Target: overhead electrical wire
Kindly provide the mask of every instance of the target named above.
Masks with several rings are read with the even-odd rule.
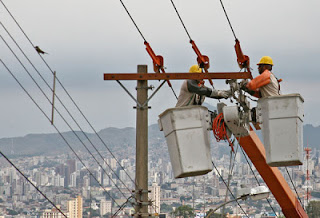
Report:
[[[237,38],[233,27],[230,20],[223,3],[222,0],[220,0],[221,5],[224,12],[227,20],[231,29],[233,35],[235,39],[236,41],[237,39]],[[258,184],[260,185],[260,184],[250,164],[249,163],[249,162],[244,152],[242,147],[240,145],[243,154],[253,174]],[[269,199],[267,199],[268,203],[272,210],[273,210],[274,214],[276,214],[276,213],[273,207],[272,207],[270,202]],[[300,198],[299,198],[300,202],[301,204],[301,202]],[[297,196],[299,197],[299,195]]]
[[[56,93],[55,94],[55,95],[61,104],[64,108],[75,123],[79,128],[86,138],[90,143],[95,150],[99,155],[104,162],[115,175],[130,192],[130,190],[125,184],[119,177],[117,174],[105,160],[104,158],[96,147],[92,142],[88,136],[83,130],[79,124],[75,119],[74,117],[66,107],[62,101],[60,99]],[[33,67],[51,91],[53,91],[51,87],[50,86],[37,69],[26,55],[21,48],[8,31],[1,21],[0,22],[0,23],[5,30],[25,57]],[[111,180],[114,184],[115,183],[111,177],[106,173],[104,169],[103,169],[106,174]]]
[[[29,182],[43,197],[56,209],[65,217],[67,218],[67,217],[61,210],[61,209],[56,206],[42,191],[31,181],[29,179],[15,164],[11,161],[10,160],[1,150],[0,153],[14,168]],[[0,61],[2,62],[1,58]]]
[[[118,189],[124,197],[126,197],[124,194],[114,181],[108,174],[103,167],[99,162],[94,156],[93,154],[83,142],[78,135],[62,115],[58,109],[56,108],[54,108],[63,120],[75,135],[81,143],[86,149],[93,158],[102,169],[105,173],[110,179]],[[8,44],[0,34],[0,36],[1,38],[10,50],[11,51],[22,66],[30,77],[40,90],[49,102],[50,103],[51,103],[49,99],[43,90],[35,80],[34,78],[26,68],[21,61],[17,56],[10,46]],[[107,162],[105,162],[107,165],[117,177],[124,185],[129,191],[130,193],[130,190],[125,184],[113,170]],[[80,127],[80,128],[82,132],[87,138],[92,145],[100,155],[103,160],[105,160],[96,148],[92,143],[90,139],[87,136]],[[73,117],[69,112],[69,114],[73,119]],[[77,123],[75,120],[74,121]]]
[[[82,132],[90,142],[95,149],[100,155],[100,156],[115,175],[119,180],[127,189],[130,193],[131,192],[129,188],[126,185],[119,177],[110,166],[104,159],[100,153],[93,144],[92,142],[84,132],[77,122],[66,107],[65,106],[58,96],[56,95],[57,98],[71,117],[81,130]],[[54,108],[66,123],[70,128],[72,131],[80,141],[95,160],[109,178],[114,184],[121,194],[125,197],[127,197],[125,195],[117,185],[111,177],[100,164],[94,156],[81,140],[79,137],[67,122],[62,116],[60,112],[55,108]],[[50,86],[42,76],[22,50],[20,46],[19,46],[5,27],[1,21],[1,24],[6,31],[15,43],[26,58],[33,67],[37,72],[42,79],[52,91],[51,87]],[[49,99],[34,79],[29,72],[24,66],[17,56],[15,54],[11,48],[6,42],[2,36],[1,37],[2,39],[23,67],[38,87],[49,102],[51,104],[52,104]],[[98,183],[100,182],[94,177],[92,173],[91,174]],[[125,170],[124,170],[130,178],[131,178]],[[124,169],[121,165],[120,163],[118,164]],[[103,188],[101,184],[99,185]],[[109,193],[105,190],[107,194]],[[99,138],[102,140],[100,137]]]
[[[60,81],[59,82],[70,98],[76,106],[80,112],[89,124],[91,127],[93,130],[94,128],[92,126],[90,123],[86,118],[80,109],[63,86],[62,85]],[[121,0],[120,0],[125,9],[139,32],[143,39],[146,41],[144,37],[138,27],[134,21],[132,17],[125,6]],[[0,0],[9,13],[15,21],[25,35],[28,39],[30,43],[34,46],[33,44],[24,32],[20,26],[7,8],[3,3],[2,0]],[[220,1],[221,3],[225,13],[230,26],[234,36],[236,38],[233,28],[229,19],[226,12],[221,0]],[[192,39],[191,38],[187,30],[184,25],[180,16],[179,17],[180,19],[190,39]],[[126,171],[115,157],[116,156],[113,156],[122,169],[127,173]],[[108,148],[104,142],[95,130],[93,131],[97,134],[99,138],[107,148]],[[50,67],[46,62],[40,54],[41,59],[46,63],[49,69],[53,72]],[[130,174],[127,174],[132,181],[134,182],[129,175]],[[109,152],[113,155],[111,151],[108,149]],[[171,1],[173,4],[172,0]],[[177,12],[176,8],[175,9]],[[49,101],[50,103],[50,100]]]
[[[143,34],[142,33],[134,20],[129,11],[125,5],[122,0],[120,0],[120,1],[126,12],[130,18],[134,25],[144,41],[144,43],[147,43],[147,41]],[[178,99],[178,97],[175,92],[172,86],[168,81],[167,79],[167,81],[176,99]],[[134,182],[136,183],[138,182]],[[135,184],[137,185],[139,184]]]
[[[170,0],[179,18],[186,32],[186,33],[188,36],[190,40],[191,42],[192,40],[192,39],[183,21],[173,1],[174,0]]]
[[[118,209],[112,216],[112,217],[116,217],[119,212],[124,209],[124,208],[130,200],[132,197],[132,196],[128,198]]]
[[[128,15],[136,28],[140,34],[143,39],[145,44],[147,43],[148,44],[147,40],[145,38],[140,30],[137,25],[130,13],[125,5],[122,0],[120,0],[121,3]],[[170,82],[169,81],[168,79],[167,82],[173,93],[176,99],[178,99],[178,97],[175,92]],[[162,68],[163,72],[164,72],[164,71]],[[161,67],[163,68],[163,66]]]
[[[84,114],[80,108],[69,93],[57,76],[56,79],[67,95],[75,106],[82,116],[86,121],[90,127],[97,136],[104,146],[115,160],[120,167],[125,173],[132,182],[133,184],[137,184],[136,183],[131,177],[128,173],[126,169],[122,166],[119,160],[118,160],[110,149],[98,133],[91,123]],[[3,2],[2,0],[0,0],[0,1],[6,10],[17,25],[21,31],[27,39],[34,49],[35,45],[32,42],[28,36],[17,21],[13,15]],[[51,72],[53,74],[55,73],[43,57],[39,54],[39,56]],[[144,38],[142,34],[141,34],[143,38]]]
[[[142,38],[143,38],[144,42],[146,42],[147,41],[138,27],[136,23],[133,18],[129,12],[127,8],[123,2],[124,1],[120,0],[121,3],[128,15],[138,31]]]
[[[292,185],[298,198],[301,205],[303,205],[303,204],[298,193],[294,183],[293,182],[293,181],[290,174],[289,173],[288,169],[287,168],[286,166],[285,168],[288,175]]]
[[[217,173],[222,180],[225,185],[234,199],[236,199],[236,198],[232,192],[223,178],[215,165],[213,161],[211,161],[213,166],[215,169]],[[238,205],[242,211],[246,216],[247,217],[249,218],[248,214],[247,214],[239,203],[237,199],[236,201]]]
[[[186,33],[191,41],[192,41],[192,39],[182,19],[173,1],[174,0],[170,0],[182,24],[184,28]],[[235,38],[236,40],[237,38],[235,34],[234,30],[231,23],[226,11],[222,2],[222,0],[220,0],[220,2],[221,4],[227,19],[230,27]],[[229,169],[229,174],[232,173],[235,161],[234,160],[232,168]],[[229,180],[227,185],[225,182],[224,180],[225,186],[226,184],[228,191],[229,189]],[[271,208],[275,212],[270,203],[268,199],[267,199]],[[234,156],[235,159],[236,155],[236,153]],[[231,191],[229,192],[233,195]],[[229,142],[230,145],[230,140],[228,140]],[[239,206],[240,206],[238,202],[237,202]],[[228,177],[229,178],[230,174]],[[221,178],[223,179],[222,176]],[[231,159],[230,160],[231,162]]]
[[[171,0],[171,2],[174,8],[176,13],[178,16],[183,27],[189,38],[189,41],[192,46],[192,48],[196,54],[197,56],[197,60],[199,67],[203,69],[204,71],[204,73],[209,73],[208,70],[208,69],[210,66],[209,62],[209,58],[206,56],[201,54],[201,53],[194,41],[192,39],[181,17],[173,1],[174,0]],[[209,78],[208,80],[213,89],[214,89],[214,85],[213,84],[212,79]]]
[[[235,163],[235,159],[238,152],[239,145],[238,145],[235,152],[233,152],[234,151],[230,150],[230,161],[229,166],[228,179],[227,186],[230,187],[230,184],[233,173],[233,171]],[[227,202],[228,194],[228,190],[226,190],[225,201],[226,202]],[[224,214],[224,210],[225,206],[224,205],[222,211],[222,215]],[[234,153],[233,159],[232,158],[233,153]]]
[[[56,130],[58,133],[62,138],[67,145],[75,155],[81,163],[86,169],[92,177],[100,186],[115,203],[120,207],[120,205],[116,203],[115,199],[111,196],[107,190],[102,186],[98,180],[94,175],[89,169],[80,157],[75,151],[63,135],[54,123],[52,125]],[[42,113],[49,121],[50,123],[50,119],[49,117],[36,101],[34,99],[31,95],[25,88],[22,84],[7,66],[2,60],[1,58],[0,61],[6,69],[11,75],[14,79],[28,96],[32,101],[38,108]]]
[[[134,184],[136,184],[135,183],[131,177],[117,159],[96,131],[88,120],[70,95],[59,80],[60,79],[56,78],[57,80],[63,88],[64,90],[85,119],[90,126],[94,131],[98,137],[102,142],[107,149],[115,159],[116,161],[119,165],[124,171]],[[105,170],[99,163],[94,156],[85,145],[64,118],[63,119],[73,132],[79,140],[96,161],[110,179],[122,194],[125,198],[125,196],[121,190],[116,184],[111,177],[107,174]],[[11,35],[7,30],[2,23],[1,23],[3,27],[7,32],[12,39],[16,44],[21,51],[43,80],[51,90],[52,92],[52,90],[50,86],[45,80],[40,73],[31,62],[30,60],[25,54],[20,47],[16,42]],[[91,141],[87,136],[82,129],[78,124],[69,111],[64,105],[57,95],[56,96],[65,109],[71,117],[81,130],[84,135],[85,135],[97,152],[98,153],[99,153],[101,158],[105,161],[104,159],[100,153],[96,148]],[[26,37],[33,47],[34,47],[34,45],[13,16],[8,9],[3,3],[2,0],[1,1],[2,3],[8,12],[14,20],[20,29]],[[109,164],[105,162],[107,165],[116,176],[119,180],[127,189],[130,192],[129,188],[126,185],[112,169]],[[53,71],[47,63],[39,53],[39,55],[41,58],[45,63],[51,72],[53,73]],[[54,108],[59,114],[62,118],[62,115],[58,112],[56,108]],[[97,179],[95,177],[95,180],[99,183]],[[49,99],[46,97],[49,102],[51,103]],[[19,61],[22,66],[23,64]],[[17,56],[15,57],[19,60]],[[35,80],[33,81],[37,84]],[[39,86],[37,87],[41,90]],[[45,96],[46,96],[43,91],[42,91]],[[27,69],[24,66],[25,70]],[[29,72],[29,76],[31,76]],[[13,52],[11,49],[10,50]]]
[[[237,39],[236,35],[235,34],[234,30],[231,23],[226,11],[224,6],[222,0],[220,0],[220,2],[226,17],[228,22],[233,34],[234,38]]]
[[[241,145],[239,144],[240,147],[244,157],[245,157],[247,163],[251,171],[255,178],[255,179],[259,186],[260,186],[260,183],[254,172],[254,170],[253,170],[251,165],[250,164],[248,159]],[[270,201],[268,198],[266,199],[270,207],[276,216],[277,218],[278,216],[276,214],[275,210],[272,206]]]
[[[35,67],[30,60],[25,54],[22,50],[21,48],[13,38],[11,35],[2,23],[3,22],[0,22],[3,27],[20,50],[26,58],[36,71],[49,88],[53,91],[49,84],[47,82],[40,73]],[[70,112],[65,106],[58,96],[56,95],[57,98],[68,113],[70,116],[81,130],[83,134],[87,137],[90,142],[92,143],[88,137],[85,133],[81,128],[77,122],[73,117]],[[130,176],[122,166],[113,154],[109,148],[107,149],[116,160],[120,166],[127,174],[127,175],[132,181],[134,183],[133,179]],[[103,142],[103,143],[106,147],[106,145],[99,135],[100,140]],[[85,116],[85,118],[86,120],[93,129],[93,127],[92,126],[86,118]],[[75,105],[75,103],[69,94],[67,93],[74,103]],[[81,110],[80,113],[84,116],[84,115]],[[29,40],[32,45],[33,47],[33,45],[30,40]],[[108,164],[106,163],[109,167],[112,170]],[[94,130],[96,134],[98,133]],[[101,157],[101,154],[97,151],[100,155]],[[115,175],[119,178],[117,174]],[[78,108],[77,106],[78,110],[80,110],[79,108]],[[62,85],[61,82],[60,85]],[[8,12],[11,14],[9,11]],[[27,35],[26,37],[28,38]],[[95,146],[94,148],[96,149]]]

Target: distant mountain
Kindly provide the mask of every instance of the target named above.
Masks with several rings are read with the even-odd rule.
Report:
[[[76,151],[80,150],[85,151],[85,144],[90,151],[94,151],[92,144],[100,151],[105,151],[106,150],[105,145],[110,149],[112,151],[121,151],[126,150],[126,152],[135,152],[135,146],[136,142],[135,135],[136,133],[135,128],[122,128],[122,129],[110,127],[102,130],[98,132],[98,136],[92,133],[86,133],[86,135],[79,131],[62,133],[62,136],[66,139],[67,143],[64,140],[58,133],[50,134],[29,134],[23,137],[5,138],[0,139],[0,150],[5,154],[11,156],[24,156],[47,155],[55,155],[71,151],[68,145],[69,145]],[[164,141],[163,133],[158,130],[158,125],[154,124],[154,125],[149,126],[149,143],[154,144],[159,141]],[[101,138],[105,144],[102,143],[99,137]],[[81,139],[82,143],[78,140]]]
[[[81,132],[66,132],[62,134],[74,150],[79,151],[77,150],[85,151],[85,148],[78,138],[80,138],[90,151],[94,151],[90,142],[91,141],[99,151],[106,151],[105,145],[113,152],[118,153],[119,157],[123,155],[134,154],[136,141],[135,136],[136,133],[135,128],[114,128],[110,127],[99,131],[98,134],[104,142],[105,146],[95,134],[90,133],[86,133],[87,137]],[[59,134],[55,133],[56,134],[29,134],[23,137],[5,138],[0,139],[0,150],[5,154],[9,156],[24,156],[47,155],[53,155],[71,152],[66,143]],[[164,145],[164,137],[163,132],[159,131],[157,123],[149,126],[148,138],[149,138],[149,152],[164,150],[168,149]],[[304,126],[304,146],[306,147],[307,141],[310,148],[319,148],[319,144],[320,126],[316,127],[309,124]]]

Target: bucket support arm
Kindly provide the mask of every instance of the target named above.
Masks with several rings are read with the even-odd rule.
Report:
[[[237,138],[238,142],[243,148],[246,153],[263,179],[278,202],[282,209],[283,214],[287,217],[294,218],[304,218],[308,216],[304,210],[293,192],[281,173],[277,167],[271,167],[266,163],[266,159],[265,150],[264,146],[254,131],[251,128],[249,135],[244,137]]]

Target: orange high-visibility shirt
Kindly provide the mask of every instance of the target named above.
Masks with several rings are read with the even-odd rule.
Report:
[[[251,90],[256,91],[260,91],[261,95],[261,97],[273,96],[280,95],[279,91],[280,87],[278,81],[274,75],[273,73],[268,70],[265,70],[262,74],[256,77],[248,83],[246,87]]]

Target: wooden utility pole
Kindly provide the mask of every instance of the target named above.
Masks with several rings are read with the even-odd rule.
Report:
[[[136,208],[136,217],[148,216],[148,154],[148,104],[144,105],[148,98],[148,80],[137,80],[137,100],[136,125],[136,191],[135,189],[137,203]],[[138,74],[147,74],[147,65],[138,65]]]

